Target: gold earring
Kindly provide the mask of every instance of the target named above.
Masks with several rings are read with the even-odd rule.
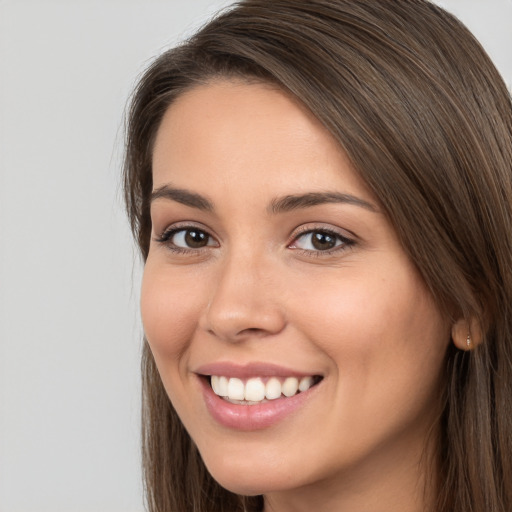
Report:
[[[466,345],[469,350],[471,347],[471,340],[470,333],[468,333],[466,340]]]

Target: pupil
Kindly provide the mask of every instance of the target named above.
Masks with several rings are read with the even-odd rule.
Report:
[[[185,240],[188,246],[192,248],[200,248],[206,246],[208,242],[208,235],[202,231],[188,230],[185,236]]]
[[[314,232],[312,238],[312,243],[315,248],[319,250],[326,250],[330,249],[334,247],[336,243],[335,237],[329,234],[321,232]]]

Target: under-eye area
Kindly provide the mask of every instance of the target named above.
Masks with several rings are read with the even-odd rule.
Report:
[[[254,377],[247,379],[242,379],[234,377],[212,375],[205,377],[208,381],[215,394],[230,402],[242,405],[254,405],[282,398],[290,398],[300,393],[304,393],[321,382],[324,378],[319,375],[314,375],[299,377],[292,376],[288,377]]]

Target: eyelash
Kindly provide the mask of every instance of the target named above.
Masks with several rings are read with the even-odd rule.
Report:
[[[298,233],[294,235],[293,241],[288,245],[289,247],[294,244],[302,237],[316,233],[327,235],[334,238],[339,244],[330,249],[324,250],[312,250],[308,249],[294,248],[298,253],[309,257],[326,257],[346,250],[354,246],[356,242],[335,230],[323,227],[305,227],[300,229]]]
[[[317,257],[328,256],[346,250],[356,244],[355,241],[332,229],[321,227],[314,228],[306,227],[301,229],[295,234],[291,243],[286,246],[301,254],[310,257]],[[160,235],[154,239],[156,242],[164,245],[175,254],[199,254],[205,250],[212,246],[208,245],[198,248],[188,248],[180,247],[171,242],[171,239],[177,234],[181,232],[194,231],[199,232],[207,236],[210,241],[213,237],[205,230],[192,225],[185,225],[183,226],[177,226],[167,229]],[[341,242],[330,249],[324,250],[319,250],[303,249],[296,247],[292,247],[300,238],[317,233],[333,237],[336,241],[336,243]]]
[[[199,232],[205,234],[209,240],[213,238],[207,231],[193,225],[185,225],[183,226],[175,226],[165,230],[163,233],[154,239],[158,243],[165,245],[169,250],[176,254],[198,254],[210,247],[212,247],[207,245],[200,248],[188,248],[180,247],[171,242],[171,240],[177,233],[191,231]]]

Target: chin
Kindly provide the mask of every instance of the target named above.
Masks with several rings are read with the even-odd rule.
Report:
[[[257,464],[253,464],[247,468],[245,463],[242,468],[240,463],[236,464],[230,464],[226,461],[217,459],[213,463],[205,462],[206,467],[214,479],[225,489],[236,494],[248,496],[260,495],[285,489],[294,486],[290,479],[290,475],[282,475],[281,472],[267,466],[263,467]]]

